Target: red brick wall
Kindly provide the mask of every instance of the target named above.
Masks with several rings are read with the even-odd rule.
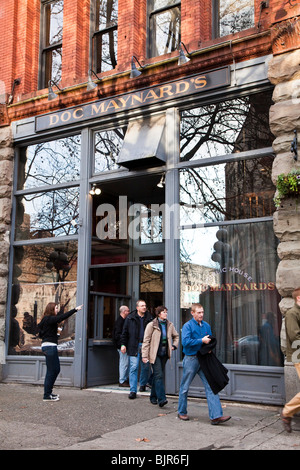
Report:
[[[70,106],[81,101],[97,98],[97,92],[85,93],[84,87],[61,94],[59,101],[48,103],[45,90],[38,90],[40,21],[40,0],[0,0],[0,78],[5,84],[5,90],[9,94],[14,78],[21,78],[22,82],[15,90],[15,108],[19,100],[28,100],[17,109],[8,108],[10,119],[20,119],[25,114],[40,113],[61,106]],[[228,48],[209,50],[194,57],[184,69],[177,67],[176,61],[165,62],[169,59],[178,55],[177,51],[158,58],[147,58],[147,0],[119,0],[118,37],[118,62],[116,70],[103,73],[103,77],[112,76],[111,80],[105,80],[101,86],[101,94],[119,92],[127,87],[148,86],[170,77],[175,78],[185,73],[194,73],[198,70],[204,70],[232,62],[232,55]],[[271,52],[271,35],[258,35],[267,30],[274,23],[300,14],[300,4],[281,0],[269,0],[269,6],[260,13],[261,0],[255,0],[255,27],[227,37],[212,39],[212,0],[181,0],[181,38],[190,53],[217,43],[252,36],[251,40],[233,45],[236,62]],[[92,0],[64,0],[63,49],[62,77],[61,88],[70,87],[86,82],[89,65],[90,45],[90,8]],[[126,75],[120,76],[121,72],[129,71],[132,54],[143,64],[160,64],[144,73],[137,81],[130,81]],[[32,97],[40,98],[34,102],[28,102]],[[257,28],[260,17],[261,28]]]

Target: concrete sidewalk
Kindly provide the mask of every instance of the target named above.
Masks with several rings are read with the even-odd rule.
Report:
[[[228,450],[300,450],[300,418],[293,419],[293,431],[290,435],[283,430],[279,414],[280,407],[235,403],[223,401],[224,415],[232,415],[231,420],[222,425],[212,426],[208,418],[206,399],[190,399],[188,406],[189,421],[183,422],[177,416],[177,407],[178,397],[168,397],[168,404],[163,408],[150,404],[149,393],[139,393],[136,400],[128,400],[128,390],[117,387],[99,387],[92,389],[56,388],[55,392],[60,394],[60,401],[48,403],[42,401],[43,387],[39,386],[0,383],[0,450],[100,450],[123,451],[163,451]]]

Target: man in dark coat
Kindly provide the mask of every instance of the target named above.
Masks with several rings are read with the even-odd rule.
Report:
[[[127,351],[129,358],[129,376],[130,390],[129,399],[136,399],[139,364],[141,365],[140,384],[140,391],[145,391],[150,372],[149,363],[145,364],[142,362],[141,349],[146,325],[152,320],[152,316],[147,310],[146,303],[142,300],[138,300],[136,306],[136,310],[129,314],[125,321],[121,337],[121,351],[124,355]]]

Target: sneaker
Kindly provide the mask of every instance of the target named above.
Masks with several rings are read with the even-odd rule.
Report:
[[[55,401],[59,401],[59,397],[56,395],[50,395],[49,397],[45,397],[44,396],[43,401],[50,402]]]
[[[127,397],[130,399],[135,399],[136,397],[136,393],[134,392],[130,392],[129,396]]]
[[[57,394],[53,394],[53,392],[50,396],[55,398],[56,397],[58,399],[61,397]]]

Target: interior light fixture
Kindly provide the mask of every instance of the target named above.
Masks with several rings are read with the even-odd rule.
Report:
[[[48,85],[48,101],[50,101],[55,99],[59,96],[53,91],[53,89],[51,85],[55,85],[59,91],[63,91],[57,84],[54,80],[49,80]]]
[[[14,96],[14,92],[15,86],[19,85],[21,83],[21,79],[19,77],[18,79],[14,79],[11,93],[9,96],[8,101],[8,105],[11,105],[13,101]]]
[[[130,79],[131,78],[135,78],[141,75],[142,72],[136,68],[136,66],[134,60],[138,63],[141,69],[144,69],[145,67],[144,65],[143,67],[135,56],[132,56],[131,65]]]
[[[92,74],[94,74],[97,79],[100,80],[100,79],[96,73],[91,69],[90,69],[88,73],[88,80],[87,87],[87,91],[90,91],[96,88],[97,88],[97,84],[92,80]]]
[[[158,184],[157,185],[158,188],[163,188],[165,183],[165,176],[164,173],[161,177],[161,178]]]
[[[98,185],[94,184],[93,183],[91,190],[90,189],[89,194],[93,196],[94,195],[100,195],[101,193],[101,189],[96,186]]]
[[[184,43],[182,42],[180,42],[179,46],[179,50],[178,65],[180,66],[185,64],[190,61],[190,58],[187,56],[190,56],[190,54],[187,49]],[[183,46],[186,52],[186,55],[182,47]]]

